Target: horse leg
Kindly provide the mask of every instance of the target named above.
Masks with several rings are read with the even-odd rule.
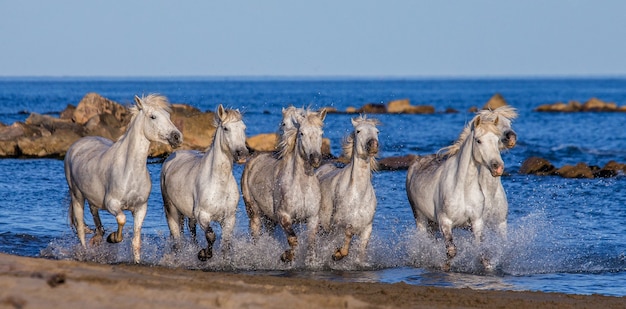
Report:
[[[231,251],[232,250],[231,245],[231,241],[234,229],[235,223],[236,218],[234,213],[233,215],[229,216],[223,220],[221,224],[222,228],[222,251],[226,256],[226,253]]]
[[[443,234],[446,248],[447,258],[443,266],[442,265],[442,270],[446,271],[450,271],[451,261],[456,255],[456,247],[453,242],[452,231],[452,223],[447,220],[440,220],[444,222],[439,223],[442,234]]]
[[[139,206],[134,209],[133,214],[134,227],[133,232],[132,245],[134,260],[135,264],[140,262],[141,242],[141,228],[147,212],[147,203]]]
[[[475,219],[472,223],[472,231],[474,235],[474,239],[476,246],[480,247],[480,245],[483,241],[484,220],[480,219]],[[491,271],[495,268],[491,263],[490,259],[489,254],[485,249],[481,254],[480,258],[483,266],[487,271]]]
[[[116,232],[112,232],[107,238],[107,242],[112,243],[118,243],[122,241],[123,239],[123,226],[125,225],[126,221],[126,217],[124,213],[121,210],[115,215],[118,226]]]
[[[73,224],[77,234],[80,242],[84,249],[86,248],[85,235],[84,210],[84,198],[81,196],[77,196],[73,193],[71,193],[71,203],[70,208],[72,218],[70,218]]]
[[[254,201],[248,199],[244,193],[244,200],[246,208],[247,213],[249,218],[249,225],[252,237],[255,242],[257,241],[260,235],[262,222],[261,223],[261,218],[258,207],[256,207]]]
[[[307,223],[308,238],[307,243],[307,258],[306,263],[312,264],[316,259],[316,251],[315,251],[317,236],[319,228],[319,216],[312,216],[308,218]]]
[[[290,216],[286,214],[280,214],[280,224],[287,236],[288,243],[291,249],[286,250],[281,256],[281,261],[286,262],[290,262],[294,260],[295,254],[295,248],[298,244],[297,237],[293,228]]]
[[[90,240],[90,245],[94,246],[95,245],[99,245],[102,241],[104,233],[105,232],[99,215],[99,210],[97,207],[90,205],[90,211],[92,215],[96,229],[95,234]]]
[[[195,219],[196,218],[188,218],[187,224],[190,232],[191,238],[194,243],[197,243],[197,239],[196,224],[197,223]],[[182,215],[181,216],[182,218]]]
[[[360,242],[359,254],[358,259],[359,262],[364,262],[366,257],[367,249],[368,244],[371,236],[372,228],[372,224],[370,224],[361,232],[359,236]]]
[[[210,215],[201,211],[198,216],[197,220],[200,226],[205,233],[205,237],[207,242],[207,247],[200,250],[197,256],[200,261],[206,261],[213,256],[212,249],[213,245],[215,241],[216,237],[215,233],[210,225]]]
[[[344,257],[348,255],[349,251],[350,244],[352,239],[353,234],[354,235],[352,227],[349,223],[344,232],[344,241],[343,246],[337,249],[333,255],[333,260],[336,261],[343,259]]]

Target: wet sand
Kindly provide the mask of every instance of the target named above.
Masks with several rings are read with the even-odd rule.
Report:
[[[626,298],[593,295],[589,296],[535,292],[492,291],[415,286],[402,283],[391,284],[377,283],[346,283],[321,280],[254,275],[167,268],[154,266],[122,264],[112,265],[62,260],[52,260],[0,254],[0,308],[227,308],[441,308],[626,308]]]

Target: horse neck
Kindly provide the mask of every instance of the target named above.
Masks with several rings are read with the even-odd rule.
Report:
[[[293,151],[285,152],[279,161],[279,167],[281,172],[288,171],[290,175],[294,178],[298,175],[306,175],[304,169],[304,165],[305,163],[303,158],[299,155],[298,150],[294,147]]]
[[[223,140],[223,132],[221,128],[217,128],[214,135],[213,140],[210,147],[206,152],[203,158],[202,168],[206,168],[210,169],[210,172],[213,173],[221,171],[228,173],[232,171],[233,165],[233,158],[227,146]],[[223,166],[229,167],[226,169],[220,168]]]
[[[447,162],[452,162],[456,163],[455,176],[458,181],[456,182],[457,186],[463,186],[467,182],[472,181],[478,176],[478,172],[479,166],[473,159],[473,154],[472,156],[473,148],[474,132],[472,131],[468,136],[461,146],[459,150],[455,155],[453,160],[448,159]]]
[[[128,126],[128,130],[115,142],[109,150],[115,158],[125,158],[124,163],[127,167],[137,166],[146,168],[146,161],[148,154],[150,145],[150,141],[146,138],[141,129],[142,124],[138,122],[142,121],[137,114],[131,121]]]
[[[350,171],[350,182],[356,182],[361,181],[365,179],[369,182],[371,178],[371,172],[370,159],[368,155],[366,158],[362,158],[357,152],[357,144],[355,140],[352,152],[352,156],[349,169]]]

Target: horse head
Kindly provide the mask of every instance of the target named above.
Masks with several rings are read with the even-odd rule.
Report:
[[[379,145],[378,136],[379,130],[375,127],[380,123],[376,120],[372,119],[367,119],[363,116],[351,119],[354,130],[352,136],[356,153],[359,157],[365,159],[376,156],[379,150]]]
[[[502,175],[504,171],[504,164],[500,154],[499,143],[500,143],[501,133],[498,128],[499,117],[492,122],[481,120],[481,117],[476,117],[472,124],[473,139],[472,156],[476,162],[488,168],[493,177],[497,177]]]
[[[234,161],[240,164],[245,163],[249,154],[248,149],[246,146],[246,138],[245,131],[246,127],[242,119],[242,115],[238,110],[226,109],[220,104],[217,109],[214,115],[214,124],[217,130],[215,138],[221,138],[221,146],[226,148],[224,150],[228,152],[232,155]]]
[[[517,136],[516,132],[512,129],[511,124],[513,119],[517,118],[517,114],[516,109],[512,107],[507,105],[508,106],[503,106],[493,110],[483,110],[479,112],[480,116],[485,120],[494,122],[498,118],[497,126],[501,133],[502,133],[500,141],[500,149],[509,149],[513,148],[516,144]]]
[[[321,111],[317,112],[306,111],[301,117],[297,117],[298,121],[295,125],[297,129],[296,136],[296,150],[298,154],[305,162],[305,173],[310,176],[314,174],[314,168],[319,167],[322,159],[321,149],[322,143],[322,136],[323,132],[322,127],[326,114],[326,110],[322,109]]]
[[[131,108],[131,114],[135,117],[142,117],[143,123],[143,133],[148,140],[157,142],[166,143],[175,148],[181,145],[183,141],[182,134],[171,121],[170,116],[171,108],[167,99],[162,95],[151,94],[146,97],[139,98],[138,96],[135,96],[135,107]]]

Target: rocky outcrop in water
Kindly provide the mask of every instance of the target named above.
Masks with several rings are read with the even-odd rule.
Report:
[[[23,122],[16,122],[11,125],[0,124],[0,157],[42,157],[62,158],[70,146],[78,139],[85,136],[101,136],[115,141],[125,132],[131,116],[128,107],[103,97],[95,93],[87,93],[77,106],[69,105],[60,114],[59,118],[33,113]],[[184,141],[179,149],[204,150],[210,146],[215,129],[213,125],[213,112],[203,112],[196,108],[185,104],[172,104],[171,120],[182,133]],[[248,138],[248,146],[251,151],[274,151],[276,144],[276,133],[270,133]],[[161,157],[167,155],[173,151],[170,146],[160,143],[151,143],[149,157]],[[323,139],[322,153],[327,157],[331,157],[329,139]]]
[[[585,103],[581,103],[577,101],[571,101],[567,103],[559,102],[554,103],[550,104],[544,104],[537,107],[534,111],[543,112],[626,112],[626,106],[619,106],[615,103],[611,102],[605,102],[597,98],[592,98]]]
[[[527,174],[543,176],[559,176],[567,178],[603,178],[612,177],[626,173],[626,164],[619,163],[615,161],[609,161],[604,167],[594,166],[590,166],[585,163],[581,162],[574,165],[565,165],[558,169],[547,160],[539,157],[530,157],[523,162],[519,172],[522,174]]]

